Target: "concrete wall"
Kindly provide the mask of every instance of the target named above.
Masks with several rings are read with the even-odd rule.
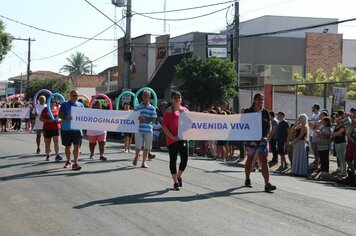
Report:
[[[339,20],[335,18],[323,18],[303,17],[281,16],[267,16],[269,15],[261,17],[246,21],[240,23],[240,35],[247,35],[278,31],[316,25],[334,22]],[[338,24],[324,26],[311,29],[290,32],[281,34],[273,35],[272,36],[284,37],[305,38],[305,32],[322,33],[324,29],[328,28],[328,33],[338,33]]]
[[[260,64],[275,65],[305,65],[305,39],[292,38],[272,37],[253,37],[251,38],[242,38],[240,41],[240,63]]]
[[[356,40],[349,40],[345,40],[344,38],[342,47],[343,51],[342,58],[342,63],[344,67],[352,68],[356,68]]]

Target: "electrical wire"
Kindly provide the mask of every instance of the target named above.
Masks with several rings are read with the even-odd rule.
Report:
[[[92,4],[87,0],[83,0],[86,2],[92,7],[99,12],[108,19],[112,22],[122,30],[125,35],[126,33],[126,31],[119,25],[113,20],[99,9]]]
[[[90,61],[93,62],[94,62],[103,58],[117,51],[119,49],[115,49],[111,51],[110,52],[103,55],[93,60]]]
[[[27,65],[28,65],[28,63],[14,52],[11,48],[10,50],[11,52],[23,62]]]
[[[47,59],[61,55],[74,49],[79,47],[84,44],[90,41],[94,38],[103,33],[107,30],[111,28],[111,26],[107,28],[94,36],[75,46],[62,52],[49,56],[41,58],[35,59],[31,59],[34,60],[42,60]]]
[[[173,19],[169,19],[159,18],[148,16],[144,14],[139,13],[132,11],[137,15],[138,15],[151,19],[155,20],[168,21],[182,21],[196,19],[203,17],[205,17],[222,11],[230,8],[231,6],[227,7],[226,7],[222,9],[218,10],[205,14],[198,16],[191,17],[187,18]]]
[[[231,0],[233,1],[229,1],[217,3],[208,5],[204,5],[195,7],[180,9],[164,11],[156,12],[136,13],[138,14],[142,14],[146,15],[153,14],[158,14],[167,13],[183,11],[190,10],[198,9],[214,6],[230,3],[235,2],[235,0]]]
[[[48,33],[57,35],[71,38],[84,39],[91,39],[86,37],[81,36],[77,36],[73,35],[65,34],[52,31],[40,28],[39,28],[35,26],[24,23],[10,18],[2,15],[0,15],[1,18],[14,22],[18,24],[20,24],[30,28],[36,29],[36,30]],[[102,39],[98,38],[100,39],[94,39],[92,40],[103,41],[112,41],[115,39]],[[123,18],[118,21],[118,22],[122,20]],[[111,26],[112,27],[114,24]]]

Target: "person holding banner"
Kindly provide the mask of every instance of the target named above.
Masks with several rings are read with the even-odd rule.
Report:
[[[71,168],[71,147],[73,144],[73,149],[74,163],[72,167],[73,170],[80,170],[81,168],[78,163],[79,153],[79,146],[82,140],[82,129],[71,129],[71,122],[72,118],[71,113],[71,109],[74,105],[74,107],[79,107],[83,108],[84,106],[82,103],[78,102],[78,93],[75,89],[70,92],[70,99],[62,104],[60,110],[59,116],[62,120],[61,135],[62,143],[65,147],[65,152],[67,160],[66,164],[65,164],[64,168]]]
[[[104,155],[105,146],[106,142],[107,131],[103,130],[87,130],[87,134],[89,142],[90,158],[92,160],[94,155],[96,143],[98,143],[99,147],[99,155],[100,155],[99,159],[103,161],[106,161],[107,159]],[[94,109],[102,109],[102,106],[99,100],[98,100],[96,101],[95,101],[92,107]]]
[[[174,190],[178,191],[183,184],[182,181],[182,175],[187,165],[188,159],[188,152],[187,141],[178,139],[178,134],[179,114],[182,112],[186,112],[189,110],[185,107],[181,106],[182,100],[181,95],[178,91],[173,91],[171,95],[172,105],[166,109],[163,116],[162,129],[166,136],[167,145],[169,152],[170,162],[169,166],[173,181]],[[181,159],[178,174],[176,165],[178,153],[179,153]]]
[[[125,133],[127,132],[123,133],[124,139],[124,143],[125,151],[123,152],[127,153],[130,153],[131,151],[132,135],[132,133]],[[124,103],[124,110],[127,111],[131,111],[130,104],[128,103]]]
[[[4,132],[8,132],[7,129],[7,123],[8,119],[6,118],[2,118],[0,119],[1,129],[1,133]],[[1,108],[8,108],[8,106],[5,102],[4,104],[2,104]]]
[[[143,146],[143,159],[142,163],[141,168],[149,168],[146,164],[146,160],[150,151],[152,147],[153,133],[153,128],[152,124],[157,117],[156,108],[150,104],[149,101],[151,94],[150,90],[144,90],[142,93],[142,102],[137,106],[135,110],[140,112],[140,116],[138,117],[139,123],[140,121],[139,128],[139,133],[135,133],[136,153],[135,157],[132,165],[136,166],[140,151]]]
[[[245,110],[245,113],[249,113],[260,112],[262,116],[262,138],[259,140],[246,142],[245,147],[246,151],[247,159],[245,163],[245,187],[251,187],[250,172],[251,174],[253,159],[256,153],[257,157],[260,161],[262,169],[261,172],[263,176],[265,184],[265,192],[270,192],[276,190],[276,186],[272,185],[269,181],[269,172],[267,159],[268,153],[268,143],[267,138],[270,132],[271,128],[271,121],[269,116],[269,112],[263,108],[264,99],[264,95],[260,93],[254,94],[254,99],[251,107]]]
[[[45,144],[46,162],[50,160],[50,150],[51,140],[53,139],[55,154],[56,154],[55,161],[59,161],[63,159],[62,158],[59,154],[59,131],[61,127],[61,123],[60,125],[61,120],[57,119],[59,112],[59,108],[56,102],[53,98],[51,101],[50,108],[47,107],[42,110],[40,117],[40,121],[43,122],[43,130],[44,134]],[[52,115],[56,119],[52,120],[49,114],[48,109],[51,109]]]

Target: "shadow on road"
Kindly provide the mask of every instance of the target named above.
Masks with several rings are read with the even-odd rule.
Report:
[[[69,169],[59,168],[50,169],[39,171],[24,173],[13,175],[8,176],[0,177],[0,181],[8,181],[22,179],[36,178],[43,177],[63,176],[67,177],[83,175],[101,174],[110,172],[119,171],[130,170],[135,169],[134,167],[126,166],[124,167],[116,168],[99,170],[93,171],[73,171]]]
[[[246,187],[242,186],[228,189],[223,191],[212,192],[203,194],[198,194],[190,196],[158,197],[167,193],[174,190],[168,188],[164,190],[154,191],[138,194],[124,196],[106,199],[101,200],[93,201],[80,205],[72,207],[76,209],[81,209],[97,205],[105,206],[114,205],[136,204],[161,202],[187,202],[200,200],[204,200],[212,198],[225,197],[236,195],[256,193],[264,193],[264,191],[258,191],[236,192],[233,191],[241,189]]]

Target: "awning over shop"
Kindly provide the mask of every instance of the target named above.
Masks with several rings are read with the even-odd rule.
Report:
[[[24,98],[25,96],[26,95],[22,93],[20,94],[14,94],[7,97],[8,100],[15,99],[20,97]]]
[[[171,83],[173,79],[175,76],[175,66],[181,62],[184,58],[188,58],[192,56],[191,52],[187,53],[170,56],[168,57],[155,75],[149,84],[148,87],[152,88],[157,94],[164,94],[164,92]]]

